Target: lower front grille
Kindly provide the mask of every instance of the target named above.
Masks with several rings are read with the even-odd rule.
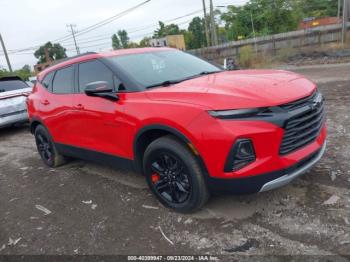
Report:
[[[286,122],[284,135],[282,141],[280,148],[280,154],[283,155],[290,153],[316,140],[323,126],[325,119],[324,104],[322,95],[318,92],[317,95],[311,95],[308,100],[304,98],[302,104],[299,103],[297,109],[295,109],[296,114],[292,117]]]

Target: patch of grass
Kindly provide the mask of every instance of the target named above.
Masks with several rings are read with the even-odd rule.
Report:
[[[244,46],[240,48],[239,53],[239,63],[241,67],[245,68],[249,68],[252,66],[254,58],[255,58],[255,54],[253,50],[252,46],[248,45],[250,46]]]
[[[239,61],[238,59],[240,68],[244,69],[253,68],[270,68],[272,64],[273,60],[271,56],[267,54],[260,53],[256,54],[252,46],[248,45],[250,46],[245,46],[241,48],[240,47]]]
[[[277,51],[275,56],[274,59],[277,62],[288,62],[289,58],[297,54],[298,52],[295,48],[289,47],[285,47],[287,48],[282,48],[278,50]]]
[[[259,69],[268,68],[272,68],[274,63],[273,58],[271,55],[265,54],[258,54],[253,61],[252,69],[253,68]]]
[[[269,53],[260,52],[256,54],[253,46],[251,45],[244,46],[240,48],[238,61],[239,63],[239,67],[243,69],[254,68],[272,68],[282,64],[293,62],[300,60],[311,59],[320,59],[324,56],[329,56],[328,53],[334,51],[350,48],[350,38],[349,43],[344,46],[340,43],[333,43],[325,44],[321,46],[312,46],[301,48],[286,47],[281,49],[277,50],[275,55],[272,55]]]

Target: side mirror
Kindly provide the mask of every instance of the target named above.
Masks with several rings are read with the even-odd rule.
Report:
[[[119,100],[119,97],[113,92],[113,88],[110,86],[109,86],[108,82],[104,81],[99,81],[95,82],[92,82],[87,84],[84,93],[88,96],[102,97],[110,100],[115,101]]]

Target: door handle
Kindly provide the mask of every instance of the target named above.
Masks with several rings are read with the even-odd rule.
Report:
[[[74,107],[79,110],[83,110],[84,108],[85,107],[81,104],[78,104]]]
[[[42,100],[41,103],[43,105],[48,105],[51,103],[47,100]]]

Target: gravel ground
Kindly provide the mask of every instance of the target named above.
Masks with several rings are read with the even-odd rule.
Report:
[[[0,129],[0,254],[48,255],[61,254],[71,255],[80,254],[112,255],[119,254],[210,254],[223,255],[222,260],[231,260],[232,256],[239,256],[240,260],[248,257],[242,255],[259,255],[258,260],[268,259],[265,255],[335,255],[339,261],[346,261],[350,253],[350,83],[349,75],[350,64],[322,67],[290,68],[296,71],[305,74],[318,83],[321,91],[325,94],[328,116],[328,147],[325,155],[321,162],[304,176],[291,184],[278,190],[248,196],[223,196],[212,198],[202,211],[189,215],[178,214],[161,207],[147,188],[144,178],[137,174],[124,170],[114,169],[88,162],[75,160],[66,165],[56,169],[50,169],[43,165],[36,151],[33,137],[28,131],[28,127]]]

